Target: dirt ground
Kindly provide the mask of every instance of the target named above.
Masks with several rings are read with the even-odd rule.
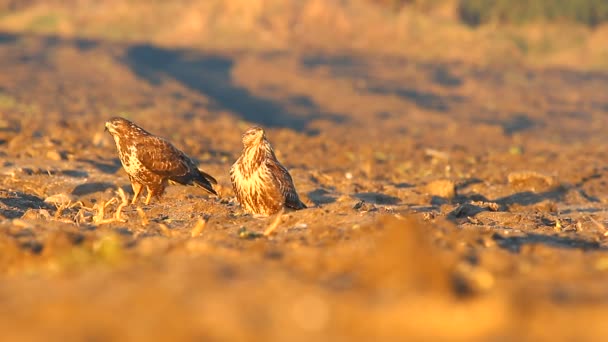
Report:
[[[608,334],[608,247],[606,115],[608,111],[608,73],[557,69],[534,69],[518,66],[482,66],[355,53],[215,51],[169,48],[146,43],[123,43],[42,35],[0,33],[0,286],[0,330],[4,340],[103,340],[124,339],[330,341],[423,339],[428,340],[595,340]],[[218,179],[221,198],[210,198],[200,189],[172,185],[160,203],[121,206],[122,194],[132,194],[111,138],[103,131],[105,119],[122,114],[153,133],[166,137],[200,163],[200,167]],[[263,126],[309,209],[261,219],[245,214],[234,199],[227,171],[241,152],[240,134],[253,123]],[[276,227],[272,235],[261,234],[270,227]]]

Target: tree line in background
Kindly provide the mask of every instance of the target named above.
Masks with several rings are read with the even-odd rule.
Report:
[[[548,21],[576,22],[593,27],[608,21],[608,0],[452,0],[457,2],[458,14],[461,20],[470,26],[477,26],[489,23],[510,24],[521,24],[533,22]],[[406,6],[414,6],[428,10],[451,0],[370,0],[395,9],[400,9]]]

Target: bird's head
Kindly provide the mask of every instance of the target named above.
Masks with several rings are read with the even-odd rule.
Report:
[[[111,135],[115,136],[117,134],[123,134],[127,131],[138,127],[130,121],[120,117],[114,117],[105,122],[105,131],[108,131]]]
[[[264,130],[261,127],[255,126],[250,128],[242,135],[242,140],[244,147],[247,147],[255,145],[260,143],[266,138]]]

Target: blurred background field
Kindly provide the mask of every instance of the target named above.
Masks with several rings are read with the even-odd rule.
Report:
[[[510,64],[523,62],[546,66],[564,66],[587,69],[604,69],[608,67],[608,4],[601,0],[544,0],[540,1],[510,0],[267,0],[228,1],[220,0],[136,1],[112,1],[77,0],[67,1],[3,0],[0,4],[0,29],[9,31],[59,34],[63,36],[93,37],[122,41],[147,41],[165,45],[239,49],[305,49],[352,50],[375,54],[405,54],[412,57],[424,58],[455,59],[479,63]]]
[[[608,4],[598,0],[174,0],[0,0],[0,341],[93,340],[394,341],[599,340],[608,335],[608,166]],[[105,119],[121,114],[177,145],[218,180],[219,200],[193,188],[170,186],[162,202],[146,206],[121,205],[132,192],[110,136],[103,131]],[[236,204],[227,172],[241,151],[241,133],[252,124],[264,126],[277,154],[288,169],[308,209],[265,219],[251,218]]]

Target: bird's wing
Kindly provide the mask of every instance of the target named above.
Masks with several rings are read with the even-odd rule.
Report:
[[[236,176],[236,169],[240,163],[241,159],[239,158],[232,166],[229,173],[232,186],[236,197],[239,202],[242,202],[241,196],[241,192],[239,184],[237,181]]]
[[[276,160],[269,159],[266,161],[266,165],[272,173],[274,180],[277,184],[284,199],[286,207],[297,209],[307,208],[301,201],[297,193],[291,177],[289,173],[285,167]]]
[[[187,163],[187,157],[180,151],[168,142],[162,139],[156,137],[152,137],[136,144],[137,157],[144,167],[155,173],[165,176],[179,176],[187,174],[189,170]]]

